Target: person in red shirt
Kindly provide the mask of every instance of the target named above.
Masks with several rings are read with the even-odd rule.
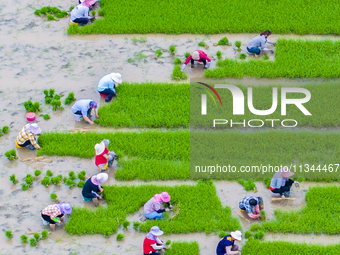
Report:
[[[197,50],[193,52],[189,56],[184,63],[181,68],[182,72],[186,67],[190,60],[191,64],[191,68],[194,68],[194,61],[203,62],[204,66],[204,69],[206,69],[210,67],[211,60],[208,57],[205,52],[204,52],[200,50]]]
[[[99,170],[99,172],[105,172],[106,168],[107,168],[106,163],[109,167],[112,166],[112,165],[115,158],[119,158],[117,157],[119,156],[112,151],[109,151],[107,148],[110,143],[110,142],[108,139],[104,139],[101,143],[95,145],[95,150],[96,154],[95,159],[95,163]]]
[[[159,255],[161,254],[156,251],[160,250],[165,249],[167,248],[163,241],[157,237],[163,235],[164,232],[160,230],[161,229],[157,226],[153,226],[150,230],[150,231],[146,236],[143,243],[143,253],[144,255],[151,254],[155,255]]]

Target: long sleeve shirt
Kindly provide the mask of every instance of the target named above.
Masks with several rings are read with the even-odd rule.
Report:
[[[74,21],[75,19],[82,18],[86,18],[90,19],[89,14],[88,16],[89,12],[89,7],[85,6],[81,4],[80,4],[74,8],[71,12],[71,21]]]
[[[116,93],[115,88],[115,83],[111,77],[109,73],[108,75],[103,76],[99,81],[98,84],[98,92],[102,92],[103,91],[106,89],[110,89],[111,90],[115,93]]]
[[[52,220],[58,216],[62,214],[60,210],[58,209],[56,205],[50,205],[48,206],[40,212],[44,215],[50,216],[51,220]]]
[[[90,108],[90,102],[93,100],[89,99],[83,99],[75,102],[75,103],[71,108],[72,112],[75,113],[79,111],[80,111],[83,116],[87,116],[88,111]]]
[[[258,198],[253,196],[249,196],[244,198],[240,201],[239,206],[240,208],[244,208],[246,211],[248,216],[253,219],[257,219],[259,217],[260,213],[260,209],[258,204],[255,206],[250,205],[249,201],[252,199],[255,199],[259,204]]]
[[[283,178],[280,173],[275,173],[272,179],[271,178],[270,189],[272,190],[276,189],[280,189],[281,187],[285,186],[286,182],[289,179],[287,178]]]
[[[29,140],[32,145],[37,149],[40,149],[40,147],[37,143],[34,135],[26,130],[29,124],[26,124],[22,129],[18,135],[17,138],[17,143],[20,145],[24,144],[25,142]]]
[[[202,58],[205,58],[208,62],[212,62],[211,61],[208,57],[203,51],[199,50],[197,50],[199,53],[200,59],[197,61],[202,61]],[[186,60],[184,63],[186,65],[189,63],[192,58],[191,54]]]
[[[267,43],[267,40],[264,35],[260,35],[258,36],[257,36],[249,40],[247,47],[247,48],[251,49],[252,48],[256,48],[260,47],[261,49],[265,48],[265,44]]]

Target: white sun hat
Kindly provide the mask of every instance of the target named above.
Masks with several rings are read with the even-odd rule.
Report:
[[[26,132],[27,131],[34,134],[41,134],[42,130],[41,129],[38,125],[37,123],[32,123],[34,124],[28,124],[30,125],[26,128]]]
[[[233,232],[231,232],[231,236],[235,239],[239,241],[243,240],[242,239],[242,235],[241,231],[237,230]]]
[[[160,236],[163,235],[164,232],[160,230],[161,229],[157,226],[153,226],[150,231],[150,233],[156,236]]]
[[[113,80],[117,83],[119,83],[115,85],[117,86],[119,86],[117,85],[122,83],[122,77],[120,73],[111,73],[110,76],[112,79]]]
[[[198,51],[194,51],[191,55],[194,60],[198,61],[200,58],[199,52]]]
[[[99,155],[103,153],[105,149],[105,145],[104,142],[102,142],[100,143],[95,145],[95,148],[94,146],[96,153],[96,155]]]

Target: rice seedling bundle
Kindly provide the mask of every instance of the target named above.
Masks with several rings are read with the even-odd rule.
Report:
[[[83,27],[77,26],[70,26],[67,33],[72,34],[77,33],[81,34],[100,33],[107,34],[146,33],[156,33],[177,34],[182,33],[205,34],[228,33],[258,33],[268,29],[275,33],[318,34],[340,34],[340,29],[339,22],[333,19],[340,13],[340,8],[337,0],[329,0],[326,5],[324,1],[317,0],[306,3],[298,0],[285,0],[273,2],[244,1],[230,0],[226,1],[220,0],[212,1],[194,0],[186,1],[174,0],[170,2],[164,1],[138,0],[132,1],[102,0],[101,3],[102,10],[105,14],[104,19],[98,20],[92,24]],[[265,19],[261,12],[254,13],[254,10],[266,10]]]

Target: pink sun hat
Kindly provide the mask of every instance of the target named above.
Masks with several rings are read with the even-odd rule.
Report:
[[[160,195],[161,198],[163,202],[168,203],[169,202],[171,198],[169,194],[167,193],[169,192],[162,192]]]

